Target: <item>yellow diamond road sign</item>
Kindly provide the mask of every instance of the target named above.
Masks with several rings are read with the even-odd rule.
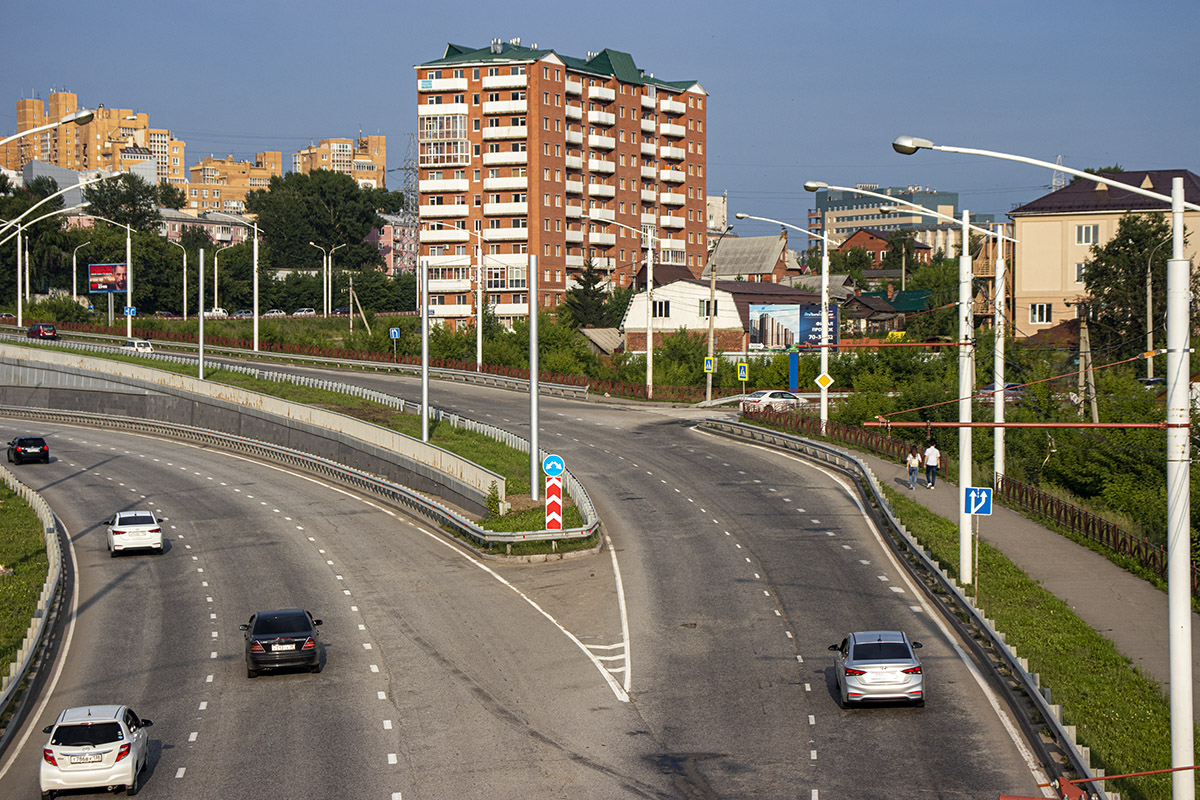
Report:
[[[833,383],[832,377],[827,373],[822,373],[814,380],[821,389],[828,389]]]

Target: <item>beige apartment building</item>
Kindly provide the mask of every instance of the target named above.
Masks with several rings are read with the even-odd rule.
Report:
[[[440,59],[417,65],[419,202],[419,258],[430,267],[430,302],[437,318],[453,325],[473,317],[480,258],[487,303],[503,323],[529,315],[528,259],[537,255],[539,304],[544,310],[559,306],[572,280],[590,259],[607,274],[612,285],[628,286],[649,250],[656,262],[684,267],[695,277],[702,271],[707,250],[706,141],[707,94],[697,81],[665,81],[638,68],[629,54],[608,49],[579,58],[499,38],[480,50],[449,45]]]
[[[351,176],[359,186],[374,188],[386,188],[386,136],[372,136],[361,136],[356,139],[324,139],[299,151],[292,156],[292,171],[307,174],[322,168]]]
[[[0,148],[0,155],[6,168],[19,172],[29,161],[41,161],[76,171],[97,169],[124,171],[134,164],[153,161],[158,182],[168,182],[182,187],[186,180],[185,142],[173,138],[169,130],[150,128],[148,114],[127,109],[108,108],[100,104],[91,121],[83,125],[68,124],[30,136],[19,138]],[[47,102],[36,99],[20,99],[16,104],[18,133],[56,121],[80,108],[76,94],[68,92],[51,92]]]
[[[278,151],[269,151],[255,154],[255,162],[237,161],[231,155],[224,158],[205,157],[188,169],[189,179],[185,189],[187,198],[185,209],[192,214],[214,211],[236,214],[244,213],[247,194],[255,190],[267,190],[271,177],[282,177],[282,153]]]
[[[1015,335],[1023,339],[1077,316],[1076,301],[1085,295],[1085,264],[1092,254],[1093,246],[1106,244],[1116,233],[1121,217],[1129,213],[1156,213],[1170,215],[1169,205],[1116,187],[1109,187],[1086,180],[1080,180],[1008,212],[1014,223],[1016,269],[1013,274],[1012,317]],[[1108,178],[1169,196],[1173,177],[1183,177],[1186,202],[1200,203],[1200,178],[1189,170],[1139,170],[1103,174]],[[1200,225],[1200,212],[1186,211],[1184,217],[1186,228],[1194,231]],[[1185,256],[1195,261],[1200,243],[1192,236],[1185,246]]]

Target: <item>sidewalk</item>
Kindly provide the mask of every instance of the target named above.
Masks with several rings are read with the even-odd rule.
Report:
[[[979,529],[981,539],[1001,551],[1030,577],[1068,604],[1079,617],[1107,638],[1145,674],[1169,690],[1168,606],[1166,593],[1111,563],[1106,558],[1032,521],[1013,510],[994,504],[992,516],[981,519]],[[949,521],[958,519],[958,486],[938,478],[935,489],[927,490],[922,470],[915,490],[909,492],[906,466],[857,451],[853,451],[873,470],[881,483],[899,491]],[[1200,615],[1192,613],[1193,698],[1200,697]]]

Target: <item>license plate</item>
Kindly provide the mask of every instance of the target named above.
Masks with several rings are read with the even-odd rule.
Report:
[[[97,753],[98,754],[73,755],[69,757],[69,763],[76,764],[94,763],[102,761],[102,755]]]
[[[273,652],[286,651],[291,651],[295,650],[295,644],[273,644],[271,648]]]
[[[883,672],[869,673],[869,681],[872,683],[895,683],[901,680],[899,672],[885,671]]]

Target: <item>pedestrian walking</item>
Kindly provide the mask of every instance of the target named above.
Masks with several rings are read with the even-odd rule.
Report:
[[[926,477],[927,487],[932,490],[935,486],[936,482],[937,472],[941,457],[941,453],[931,440],[924,453],[924,460],[926,471]]]
[[[917,475],[922,463],[922,458],[915,444],[910,445],[909,451],[906,457],[906,464],[908,471],[909,489],[914,490],[915,488]]]

